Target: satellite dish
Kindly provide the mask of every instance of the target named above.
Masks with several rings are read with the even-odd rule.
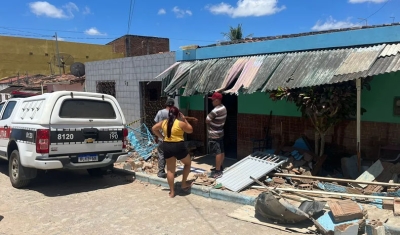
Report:
[[[71,74],[72,74],[77,77],[80,77],[85,75],[85,65],[83,63],[79,62],[77,62],[73,63],[70,67]]]

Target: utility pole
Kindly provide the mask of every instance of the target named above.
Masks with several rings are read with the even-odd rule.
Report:
[[[60,56],[59,53],[58,40],[57,33],[55,33],[55,37],[54,35],[56,41],[56,45],[57,61],[59,69],[59,73],[60,77],[62,75],[61,70]]]

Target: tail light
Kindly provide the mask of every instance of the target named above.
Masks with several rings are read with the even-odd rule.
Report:
[[[36,132],[36,152],[39,153],[44,154],[49,153],[50,132],[48,129],[38,129]]]
[[[123,143],[122,147],[124,150],[127,146],[128,129],[126,128],[124,128],[123,131]]]

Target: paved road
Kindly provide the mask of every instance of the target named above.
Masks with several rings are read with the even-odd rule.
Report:
[[[92,178],[84,171],[62,171],[40,172],[38,176],[28,190],[18,190],[11,187],[7,174],[7,163],[0,160],[0,234],[92,234],[223,234],[290,234],[281,231],[233,219],[225,216],[241,206],[235,204],[199,197],[194,195],[178,196],[173,199],[168,198],[168,192],[151,185],[145,185],[139,182],[129,183],[124,175],[114,174],[107,175],[102,178]]]

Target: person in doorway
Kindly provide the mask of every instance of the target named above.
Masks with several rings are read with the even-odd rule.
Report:
[[[179,160],[184,164],[181,187],[184,192],[188,191],[192,185],[188,185],[187,180],[191,167],[191,158],[185,145],[184,140],[184,132],[189,134],[193,132],[193,129],[182,113],[180,113],[178,107],[172,106],[169,110],[168,119],[157,123],[152,128],[153,133],[160,139],[163,139],[162,147],[167,166],[167,179],[170,189],[169,195],[172,199],[175,195],[174,182],[176,167],[176,161]],[[161,134],[160,129],[164,134],[164,136]]]
[[[216,155],[216,161],[215,168],[211,169],[211,178],[218,178],[222,177],[223,171],[223,163],[225,155],[224,152],[224,127],[227,115],[227,111],[225,107],[222,103],[222,99],[223,97],[221,93],[215,92],[209,99],[211,98],[214,109],[207,115],[206,122],[208,125],[208,142],[210,153]]]
[[[165,171],[166,162],[164,158],[162,146],[163,143],[162,138],[157,138],[158,145],[157,149],[158,155],[158,171],[157,176],[161,178],[166,178],[167,175]],[[168,98],[165,104],[165,108],[158,111],[154,119],[155,122],[158,123],[164,120],[168,119],[169,111],[169,110],[175,103],[173,98]],[[163,135],[162,131],[161,134]]]

